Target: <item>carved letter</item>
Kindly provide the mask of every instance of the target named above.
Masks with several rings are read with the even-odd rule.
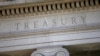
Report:
[[[43,27],[47,27],[48,25],[46,20],[44,20],[43,25]]]
[[[72,24],[77,24],[76,19],[75,17],[72,17]]]
[[[34,28],[38,28],[38,21],[34,21]]]
[[[24,23],[24,27],[25,31],[27,29],[29,29],[29,23],[27,22]]]
[[[62,25],[66,25],[67,21],[67,19],[66,18],[62,18],[61,21],[61,22]]]
[[[57,24],[56,19],[53,19],[52,22],[53,23],[52,26],[56,26]]]
[[[16,29],[17,30],[19,30],[19,27],[20,23],[15,23]]]
[[[86,16],[81,16],[82,22],[85,23],[86,23]]]

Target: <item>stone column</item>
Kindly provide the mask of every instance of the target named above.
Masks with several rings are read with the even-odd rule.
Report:
[[[34,52],[33,52],[31,56],[69,56],[69,54],[68,50],[65,49],[65,48],[57,46],[53,47],[49,47],[37,48],[38,49]]]

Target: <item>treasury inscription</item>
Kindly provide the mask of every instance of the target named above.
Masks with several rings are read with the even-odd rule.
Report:
[[[99,14],[98,13],[98,12],[91,12],[91,13],[76,14],[67,14],[69,15],[65,14],[57,15],[40,17],[31,17],[33,16],[29,17],[24,18],[24,17],[17,20],[6,20],[2,21],[1,19],[0,24],[0,33],[8,33],[17,32],[26,31],[39,30],[46,29],[57,28],[58,26],[58,28],[66,26],[67,27],[81,25],[85,24],[86,25],[91,23],[100,23],[99,21],[100,21],[100,18],[99,20],[100,17],[99,15],[100,13],[99,11]],[[97,13],[98,15],[95,15]],[[96,13],[94,14],[92,13]]]

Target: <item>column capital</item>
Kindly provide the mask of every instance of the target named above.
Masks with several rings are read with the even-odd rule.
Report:
[[[69,54],[68,50],[62,47],[56,46],[54,47],[49,47],[37,48],[37,51],[33,52],[31,56],[69,56]]]

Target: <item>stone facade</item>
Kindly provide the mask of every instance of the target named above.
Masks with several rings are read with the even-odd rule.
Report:
[[[100,1],[98,0],[48,0],[39,2],[33,3],[35,0],[32,2],[32,0],[28,1],[28,3],[25,3],[25,0],[15,0],[17,1],[16,4],[14,2],[10,2],[10,1],[5,4],[3,4],[3,0],[2,1],[0,7],[0,53],[1,51],[0,56],[91,56],[95,55],[98,56],[100,51],[100,12]],[[11,3],[13,4],[8,4]],[[18,51],[21,50],[23,51]],[[20,53],[22,54],[19,54]]]

